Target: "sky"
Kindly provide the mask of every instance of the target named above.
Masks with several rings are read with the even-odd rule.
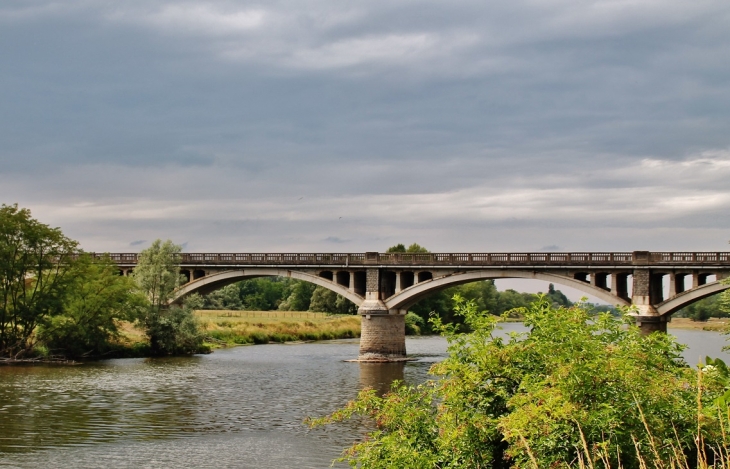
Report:
[[[730,229],[730,3],[726,0],[687,0],[318,1],[11,0],[0,3],[0,202],[29,208],[40,221],[60,228],[88,251],[137,252],[159,237],[183,245],[186,252],[380,252],[395,244],[416,242],[435,252],[634,251],[727,251]]]

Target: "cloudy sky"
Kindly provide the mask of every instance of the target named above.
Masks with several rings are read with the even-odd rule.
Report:
[[[93,251],[137,251],[156,238],[170,238],[192,252],[363,252],[416,241],[434,251],[647,250],[729,250],[730,218],[730,3],[726,0],[669,0],[341,1],[299,0],[295,1],[11,0],[0,4],[0,202],[20,204]]]

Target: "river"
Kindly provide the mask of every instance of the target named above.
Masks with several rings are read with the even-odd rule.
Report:
[[[258,345],[219,350],[209,355],[184,358],[141,359],[119,359],[74,366],[26,366],[0,367],[0,467],[35,468],[156,468],[160,467],[271,468],[327,468],[343,447],[364,435],[367,426],[357,421],[311,430],[301,423],[308,416],[322,416],[343,405],[367,385],[384,390],[394,378],[417,384],[427,379],[428,366],[445,358],[446,342],[440,337],[407,338],[407,350],[419,361],[385,365],[344,362],[358,355],[357,339],[303,344]],[[730,359],[721,349],[725,342],[720,333],[688,330],[671,330],[688,347],[684,357],[693,364],[706,355]],[[505,332],[522,329],[521,324],[506,324]]]

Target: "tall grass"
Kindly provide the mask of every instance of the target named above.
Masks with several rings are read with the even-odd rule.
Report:
[[[700,368],[697,375],[697,427],[694,439],[694,447],[690,451],[682,444],[675,428],[675,441],[665,442],[660,442],[654,437],[640,405],[636,402],[649,443],[649,448],[641,448],[636,437],[633,438],[639,469],[730,469],[730,445],[728,441],[726,424],[730,421],[730,414],[717,416],[721,431],[721,441],[711,445],[706,444],[703,434],[703,423],[704,417],[702,405],[702,386],[703,372]],[[607,441],[590,448],[583,433],[582,428],[578,425],[581,436],[582,446],[578,452],[577,463],[567,466],[574,469],[625,469],[620,462],[612,464],[611,441]],[[532,464],[532,469],[539,469],[540,467],[527,442],[523,437],[522,443],[530,457]],[[658,447],[660,444],[669,449],[669,456],[662,455]]]
[[[358,316],[328,316],[317,313],[308,313],[318,315],[304,321],[296,316],[290,320],[267,316],[249,318],[232,316],[228,317],[224,314],[220,317],[212,317],[208,314],[199,315],[205,334],[209,337],[211,342],[222,345],[263,344],[272,342],[279,343],[294,341],[309,341],[351,338],[360,337],[360,320]]]

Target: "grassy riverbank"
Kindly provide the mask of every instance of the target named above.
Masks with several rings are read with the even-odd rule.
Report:
[[[201,310],[196,312],[206,335],[210,338],[213,345],[263,344],[273,342],[324,340],[360,337],[360,317],[349,315],[330,315],[323,313],[288,311],[235,311]]]
[[[725,331],[730,323],[730,319],[726,318],[711,318],[707,321],[693,321],[688,318],[673,318],[668,324],[668,329],[685,329],[711,331]]]

